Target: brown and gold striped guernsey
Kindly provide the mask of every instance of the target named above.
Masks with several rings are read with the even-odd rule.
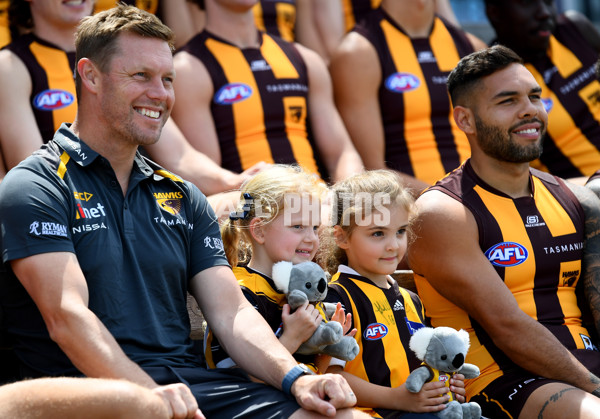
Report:
[[[287,41],[291,42],[295,41],[296,7],[296,0],[260,0],[253,8],[256,26],[262,31],[278,36]]]
[[[548,129],[541,161],[532,166],[548,171],[554,175],[566,178],[591,175],[600,168],[600,82],[595,78],[594,66],[598,59],[598,53],[585,39],[571,21],[560,15],[546,55],[526,65],[542,88],[542,99],[548,114]]]
[[[76,118],[77,104],[73,74],[75,62],[75,52],[66,52],[54,45],[41,39],[30,33],[19,37],[5,48],[11,51],[21,59],[29,71],[32,83],[32,89],[30,101],[34,115],[44,143],[49,142],[63,122],[71,122]]]
[[[297,163],[310,172],[323,174],[310,131],[308,116],[308,79],[306,66],[301,56],[293,44],[261,32],[256,32],[261,39],[260,48],[241,49],[207,31],[203,31],[192,39],[183,49],[203,62],[211,76],[214,92],[211,109],[221,151],[222,167],[235,172],[241,172],[259,161],[288,164]]]
[[[98,12],[106,10],[116,6],[116,4],[120,1],[126,4],[133,5],[140,9],[144,10],[150,13],[157,14],[159,2],[161,0],[97,0],[94,8],[94,12]]]
[[[356,339],[359,344],[360,351],[354,360],[347,362],[344,370],[372,383],[389,387],[397,387],[404,383],[410,372],[418,367],[422,363],[408,346],[409,340],[415,330],[424,326],[424,315],[423,308],[418,296],[410,291],[398,287],[396,282],[388,290],[377,286],[367,278],[356,274],[337,272],[329,284],[330,290],[326,300],[330,302],[342,302],[346,312],[352,314],[353,327],[357,329]]]
[[[530,169],[531,196],[513,199],[489,186],[475,174],[469,161],[431,188],[440,191],[459,201],[473,214],[478,226],[480,247],[500,277],[513,294],[520,308],[547,328],[570,350],[592,348],[588,331],[583,327],[575,289],[580,277],[584,235],[584,214],[578,200],[560,179],[535,169]],[[433,326],[444,325],[469,331],[472,344],[466,361],[478,366],[481,371],[480,378],[466,382],[468,397],[478,393],[494,379],[515,366],[493,343],[485,331],[465,312],[438,294],[421,275],[415,274],[415,280],[419,294],[426,308],[426,314]]]
[[[385,160],[388,167],[432,184],[457,167],[470,156],[470,148],[466,137],[455,124],[446,85],[447,76],[461,58],[474,50],[462,31],[446,23],[443,19],[436,17],[429,38],[410,39],[384,10],[379,9],[369,15],[354,30],[368,39],[376,50],[379,58],[382,76],[378,94],[385,136]]]

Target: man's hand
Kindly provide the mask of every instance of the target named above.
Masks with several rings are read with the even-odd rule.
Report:
[[[324,374],[322,375],[304,375],[297,379],[292,386],[291,391],[302,408],[308,410],[315,411],[325,416],[334,417],[336,414],[336,409],[351,407],[355,405],[357,400],[346,380],[340,374]]]
[[[205,417],[199,409],[195,398],[188,387],[180,383],[157,387],[151,391],[163,398],[169,413],[169,417],[173,419],[205,419]]]

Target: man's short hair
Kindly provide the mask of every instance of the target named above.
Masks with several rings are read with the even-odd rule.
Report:
[[[115,7],[91,16],[84,17],[80,23],[75,36],[76,58],[76,64],[82,58],[88,58],[97,65],[102,72],[106,73],[110,66],[112,58],[117,52],[118,45],[117,40],[122,33],[132,33],[148,38],[154,38],[166,41],[174,52],[174,35],[171,29],[160,21],[155,15],[131,6],[120,3]],[[76,93],[79,100],[81,89],[81,79],[77,71],[75,71]]]
[[[448,77],[447,85],[453,106],[460,105],[465,99],[470,90],[483,78],[505,68],[514,63],[523,64],[523,60],[511,49],[501,45],[496,45],[485,49],[474,52],[462,58],[454,69],[450,73]]]

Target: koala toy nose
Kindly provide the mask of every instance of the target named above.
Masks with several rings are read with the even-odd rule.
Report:
[[[327,284],[326,283],[325,279],[321,278],[318,283],[317,288],[320,293],[323,293],[326,289]]]
[[[452,363],[453,366],[458,369],[459,368],[463,365],[464,361],[464,355],[461,353],[460,353],[456,355],[453,360]]]

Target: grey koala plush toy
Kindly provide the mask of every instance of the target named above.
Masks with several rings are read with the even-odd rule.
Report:
[[[458,331],[448,327],[423,327],[414,333],[409,342],[410,349],[414,351],[417,357],[423,361],[423,365],[411,372],[406,381],[406,388],[411,392],[415,393],[419,392],[425,383],[434,380],[444,381],[446,386],[449,387],[450,378],[456,373],[461,373],[467,378],[474,378],[480,375],[479,368],[473,364],[465,363],[465,359],[469,346],[469,334],[462,329]],[[481,408],[476,402],[459,403],[451,392],[451,398],[445,409],[435,413],[440,417],[446,419],[479,419],[481,415]]]
[[[313,262],[305,262],[294,265],[290,262],[282,261],[273,265],[272,278],[277,288],[287,296],[287,301],[292,311],[298,308],[307,301],[316,306],[323,316],[323,320],[309,339],[300,346],[296,353],[303,354],[316,354],[320,353],[328,355],[344,360],[349,361],[355,358],[359,351],[358,345],[355,339],[349,336],[344,336],[342,325],[336,321],[329,321],[335,310],[335,304],[323,303],[327,293],[327,278],[325,273],[319,265]]]

